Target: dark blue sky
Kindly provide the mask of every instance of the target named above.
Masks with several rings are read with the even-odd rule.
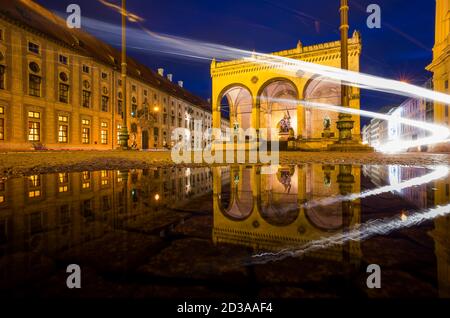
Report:
[[[150,30],[167,34],[176,35],[261,52],[270,52],[293,48],[299,39],[306,45],[329,41],[338,40],[339,12],[339,0],[224,0],[220,1],[208,0],[127,0],[127,9],[145,18],[144,25]],[[367,73],[395,79],[405,79],[414,84],[420,85],[432,75],[423,69],[432,59],[432,47],[434,43],[434,30],[435,0],[349,0],[351,33],[354,29],[361,31],[363,43],[361,71]],[[153,55],[130,51],[130,55],[154,69],[161,67],[174,74],[174,80],[184,80],[186,88],[205,98],[211,97],[211,85],[208,62],[178,59],[171,56]],[[83,16],[99,19],[113,23],[121,23],[119,14],[108,9],[96,0],[78,0]],[[373,92],[363,91],[362,96],[362,109],[377,110],[383,106],[397,104],[405,98]],[[371,3],[380,4],[382,16],[382,29],[369,29],[366,25],[367,14],[364,9]],[[67,5],[74,2],[73,0],[38,0],[43,6],[55,11],[64,12]],[[120,0],[108,0],[115,3],[120,4]]]

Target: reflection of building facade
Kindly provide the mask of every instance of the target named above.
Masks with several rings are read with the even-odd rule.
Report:
[[[111,230],[126,228],[129,222],[140,222],[140,220],[158,217],[155,211],[181,207],[192,199],[212,191],[212,177],[209,168],[190,169],[186,168],[166,168],[138,171],[104,171],[72,173],[60,173],[45,175],[37,175],[0,181],[0,255],[24,251],[35,251],[56,252],[100,237]]]
[[[123,124],[124,99],[120,74],[120,52],[81,30],[67,28],[65,21],[32,1],[3,1],[0,10],[0,149],[29,149],[33,147],[99,149],[115,149],[118,145],[118,133]],[[194,129],[194,121],[201,121],[203,130],[211,127],[212,117],[209,103],[185,90],[182,82],[172,83],[172,74],[165,77],[162,69],[157,73],[133,60],[128,58],[127,102],[129,143],[139,149],[160,148],[171,144],[172,129],[179,127]]]
[[[434,230],[430,233],[434,240],[437,265],[437,270],[439,289],[439,296],[442,297],[450,298],[450,216],[446,216],[437,218],[434,221]],[[449,177],[436,181],[431,184],[428,198],[429,202],[435,206],[440,205],[442,206],[450,204],[450,179]]]
[[[322,149],[337,139],[338,133],[336,126],[338,114],[332,111],[303,107],[298,100],[303,100],[336,105],[340,104],[340,86],[326,81],[319,77],[288,75],[280,68],[240,60],[220,62],[213,61],[211,68],[213,91],[213,127],[218,127],[221,114],[221,108],[227,107],[230,115],[230,126],[246,129],[251,127],[256,129],[278,127],[278,136],[267,136],[282,141],[292,137],[296,141],[297,149],[308,148]],[[340,41],[308,46],[303,46],[300,41],[295,49],[274,53],[273,55],[310,62],[327,66],[340,67]],[[361,51],[361,41],[359,33],[355,32],[349,42],[349,69],[353,71],[359,71],[359,59]],[[359,89],[352,87],[350,107],[360,109]],[[354,139],[360,140],[360,117],[353,114],[354,126],[353,133]]]
[[[370,179],[370,181],[378,187],[387,186],[389,185],[394,186],[402,182],[426,175],[429,171],[424,168],[400,166],[394,165],[371,165],[369,166],[363,166],[363,174]],[[409,187],[397,190],[394,192],[411,204],[420,209],[424,209],[430,206],[428,200],[428,191],[429,185],[424,184],[413,187]]]
[[[360,223],[360,206],[358,200],[350,202],[339,202],[325,205],[313,204],[332,196],[360,191],[360,168],[353,166],[340,167],[336,166],[304,165],[306,166],[281,166],[276,174],[262,175],[258,166],[249,167],[237,166],[228,171],[224,171],[220,168],[213,168],[214,180],[214,223],[213,238],[215,242],[249,246],[257,250],[276,250],[283,247],[292,246],[297,246],[331,235],[345,231],[348,227]],[[330,250],[314,252],[314,255],[329,259],[341,260],[346,253],[356,262],[360,255],[359,242],[353,242],[335,247]],[[224,178],[229,176],[230,183],[223,182]]]

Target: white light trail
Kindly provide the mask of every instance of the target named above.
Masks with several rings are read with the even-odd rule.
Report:
[[[351,241],[356,241],[360,242],[377,235],[386,235],[396,230],[410,227],[418,225],[426,221],[436,219],[434,218],[445,216],[450,214],[450,204],[443,206],[438,206],[434,208],[422,211],[389,218],[380,219],[369,221],[363,224],[357,225],[352,228],[348,231],[319,239],[297,247],[286,248],[277,252],[268,252],[254,255],[249,264],[262,264],[282,260],[289,257],[300,257],[310,252],[335,246],[344,244]]]
[[[128,28],[127,33],[130,44],[136,49],[144,51],[150,51],[202,59],[233,60],[240,59],[249,62],[274,66],[278,70],[286,72],[291,76],[307,73],[322,76],[334,81],[343,82],[348,85],[378,91],[412,97],[423,98],[445,104],[450,104],[450,95],[403,82],[348,70],[338,68],[275,55],[255,52],[207,42],[153,32],[140,25],[142,29]],[[121,33],[121,27],[116,25],[89,18],[84,18],[83,23],[84,27],[104,38],[106,34],[113,34],[117,40]]]
[[[305,107],[327,110],[340,113],[344,113],[361,116],[380,119],[388,121],[392,121],[398,124],[402,124],[412,126],[430,132],[431,136],[413,140],[404,140],[398,139],[386,142],[378,147],[378,150],[387,153],[393,153],[400,152],[407,149],[424,145],[434,144],[448,141],[450,134],[450,129],[444,126],[406,118],[363,110],[340,106],[304,100],[270,98],[270,102],[276,102],[296,105],[300,104]]]

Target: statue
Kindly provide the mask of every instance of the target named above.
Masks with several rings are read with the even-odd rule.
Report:
[[[278,125],[279,127],[280,133],[289,133],[291,129],[290,116],[288,111],[287,110],[287,114],[284,115],[283,119],[281,119]]]

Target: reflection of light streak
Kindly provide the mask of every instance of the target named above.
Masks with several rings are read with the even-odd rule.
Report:
[[[254,255],[251,264],[261,264],[281,260],[290,257],[298,257],[310,252],[335,246],[344,244],[351,241],[361,241],[366,240],[376,235],[385,235],[397,230],[414,226],[426,221],[450,214],[450,204],[443,206],[439,206],[435,208],[419,212],[408,214],[401,218],[397,216],[391,218],[387,218],[374,220],[355,226],[348,231],[319,239],[297,247],[286,248],[278,252],[274,252],[262,253]]]
[[[379,146],[377,149],[383,152],[397,152],[414,147],[444,142],[450,135],[450,130],[443,126],[396,116],[357,109],[316,102],[302,100],[284,99],[271,98],[270,101],[285,103],[289,103],[297,105],[300,104],[305,107],[309,107],[337,112],[363,116],[366,117],[376,118],[388,121],[394,121],[397,123],[411,126],[428,131],[432,134],[431,136],[422,138],[415,140],[395,140],[389,141]]]
[[[308,208],[312,208],[318,206],[323,206],[344,201],[350,201],[364,198],[377,195],[388,192],[400,191],[404,189],[429,183],[436,180],[443,178],[447,176],[449,171],[447,166],[438,166],[436,167],[432,167],[433,171],[423,176],[418,177],[414,178],[404,181],[375,189],[364,191],[360,193],[354,193],[346,195],[341,195],[305,203],[300,207]]]

